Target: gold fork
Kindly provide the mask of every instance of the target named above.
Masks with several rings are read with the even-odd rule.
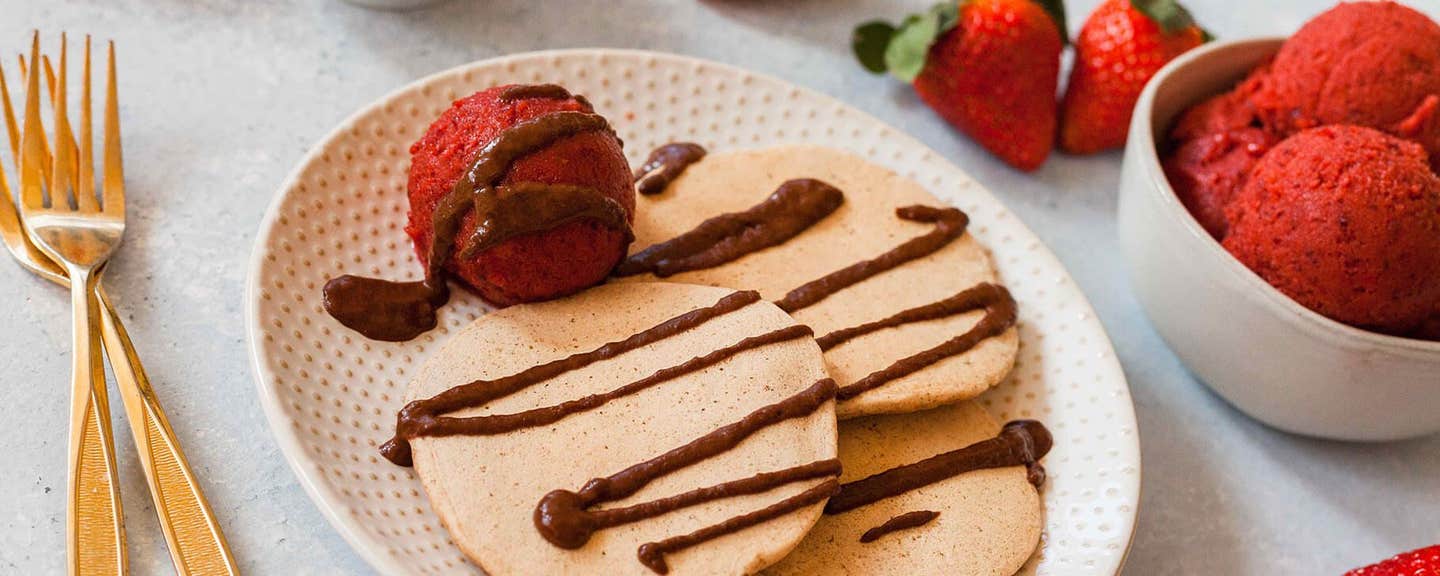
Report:
[[[239,574],[223,534],[195,479],[117,314],[97,277],[94,288],[101,336],[123,399],[131,429],[177,574]],[[25,148],[23,151],[2,68],[0,69],[0,96],[13,154],[20,160],[23,186],[27,167],[31,167],[32,177],[54,192],[69,186],[76,197],[77,209],[83,195],[89,206],[105,204],[97,209],[117,215],[123,228],[123,179],[115,82],[115,56],[112,42],[108,52],[107,92],[104,117],[104,163],[102,198],[93,197],[93,151],[91,146],[90,41],[86,37],[82,96],[81,132],[78,147],[65,117],[66,50],[63,36],[58,87],[48,58],[43,59],[53,111],[56,146],[52,154],[39,121],[38,106],[32,111],[31,102],[38,99],[38,35],[33,43],[28,77]],[[76,518],[79,501],[73,498],[69,522],[71,573],[123,573],[126,563],[118,493],[114,491],[113,453],[106,459],[105,474],[90,470],[97,486],[106,480],[111,516],[102,515],[106,502],[97,502],[96,517]],[[70,285],[68,273],[37,248],[21,230],[2,169],[0,170],[0,239],[22,265],[57,284]],[[88,415],[81,445],[109,446],[108,400],[105,398],[103,375],[91,385],[93,420]],[[40,156],[40,177],[33,177],[35,156]],[[29,142],[33,139],[41,141],[38,148]],[[99,375],[98,364],[92,374]]]

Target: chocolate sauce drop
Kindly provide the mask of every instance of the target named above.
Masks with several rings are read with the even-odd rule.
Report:
[[[911,511],[891,518],[880,525],[870,529],[863,533],[859,540],[862,544],[873,542],[886,535],[894,532],[923,526],[937,518],[940,512],[932,511]]]
[[[677,142],[663,145],[652,151],[642,166],[634,172],[634,178],[637,191],[643,195],[655,195],[661,193],[692,164],[702,159],[708,152],[698,144],[687,142]]]
[[[555,84],[548,83],[544,84],[519,84],[508,86],[500,92],[498,99],[503,102],[512,102],[529,99],[555,99],[560,100],[573,98],[572,94],[565,87]]]
[[[327,282],[322,289],[324,309],[341,324],[374,340],[394,342],[410,340],[435,327],[437,322],[436,311],[448,298],[448,289],[443,282],[435,286],[426,281],[396,282],[350,275],[343,275]]]

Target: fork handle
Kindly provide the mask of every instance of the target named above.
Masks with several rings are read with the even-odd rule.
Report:
[[[102,286],[97,283],[96,290],[101,311],[102,334],[107,354],[118,385],[159,521],[177,574],[235,575],[239,573],[225,538],[152,389],[120,319],[113,310]]]
[[[67,536],[67,567],[71,576],[122,575],[128,573],[123,519],[110,419],[109,407],[97,324],[98,304],[90,288],[94,284],[90,270],[72,266],[67,271],[70,277],[73,314],[73,361],[69,442]]]

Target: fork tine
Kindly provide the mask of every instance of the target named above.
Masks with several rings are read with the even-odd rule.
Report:
[[[52,105],[56,102],[56,75],[55,70],[48,55],[41,55],[41,61],[44,69],[46,89],[50,95]],[[64,37],[62,32],[62,51],[63,49]]]
[[[23,145],[20,164],[20,182],[22,203],[25,208],[31,210],[43,208],[44,200],[43,180],[44,176],[42,167],[45,150],[41,141],[43,131],[40,116],[39,68],[32,65],[28,70],[27,81],[24,127],[22,133]],[[39,34],[37,30],[32,37],[31,62],[35,62],[39,54]]]
[[[79,139],[80,151],[77,196],[80,200],[81,209],[98,211],[99,207],[95,196],[93,158],[93,140],[91,88],[91,37],[87,34],[85,38],[83,68],[83,78],[81,100],[81,123]]]
[[[20,151],[19,139],[20,131],[15,116],[7,83],[5,77],[3,66],[0,66],[0,102],[3,102],[3,114],[7,132],[10,149],[14,166],[18,174]]]
[[[41,142],[43,154],[41,158],[42,173],[47,180],[51,172],[51,154],[49,142],[49,138],[44,129],[40,130],[39,138]],[[23,78],[28,78],[29,74],[25,56],[22,54],[18,56],[20,68],[20,73]],[[53,95],[51,99],[53,102]],[[53,94],[53,88],[51,93]]]
[[[67,163],[65,167],[70,176],[69,180],[72,187],[75,183],[77,145],[72,125],[68,120],[68,74],[66,65],[68,44],[66,33],[61,32],[61,49],[58,79],[51,60],[48,55],[42,55],[47,89],[50,96],[53,113],[58,105],[66,118],[62,131],[60,125],[52,126],[56,131],[52,137],[56,140],[54,149],[49,151],[50,160],[59,157],[64,158]],[[51,187],[56,188],[52,175]],[[58,189],[64,190],[64,186],[59,186]],[[57,83],[60,90],[57,93]]]
[[[124,183],[116,75],[115,45],[112,39],[108,44],[108,63],[106,97],[104,116],[104,134],[103,151],[104,157],[103,208],[105,213],[118,218],[124,217]]]
[[[53,157],[50,193],[52,208],[61,206],[62,198],[66,207],[72,207],[92,211],[98,208],[92,200],[87,204],[81,199],[87,195],[76,189],[75,175],[77,171],[75,167],[76,153],[74,139],[68,116],[68,102],[67,39],[63,32],[61,38],[59,75],[52,95],[54,99],[52,105],[54,135],[53,140]],[[43,59],[47,72],[51,69],[49,59]]]

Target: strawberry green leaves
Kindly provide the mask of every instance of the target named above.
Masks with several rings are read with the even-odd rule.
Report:
[[[879,74],[887,71],[904,82],[912,82],[923,68],[930,48],[939,37],[954,28],[958,22],[959,6],[957,2],[941,2],[922,14],[910,15],[897,27],[883,21],[871,21],[857,27],[852,38],[852,48],[858,60],[868,71]]]
[[[878,20],[862,24],[854,30],[852,40],[852,48],[855,55],[863,67],[868,71],[875,74],[883,74],[888,69],[885,60],[885,53],[888,46],[896,32],[896,27],[887,22]]]
[[[1176,33],[1196,25],[1194,19],[1188,11],[1175,0],[1130,0],[1131,5],[1160,26],[1167,33]]]
[[[1065,8],[1062,0],[1036,0],[1036,2],[1049,14],[1061,36],[1063,44],[1069,44],[1069,35],[1067,25]]]

